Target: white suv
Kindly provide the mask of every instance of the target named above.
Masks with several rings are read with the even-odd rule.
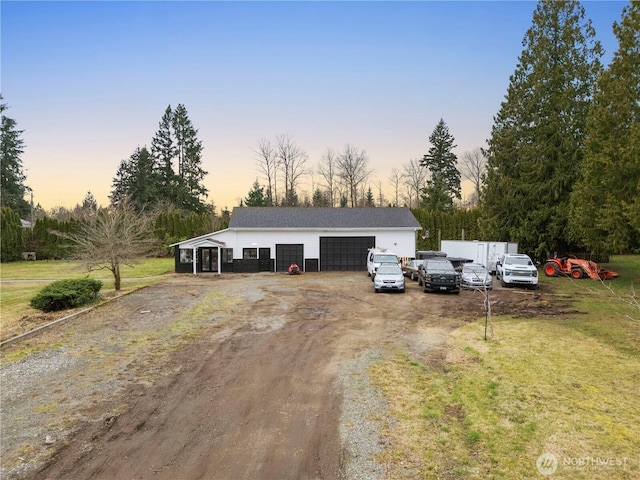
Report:
[[[538,272],[536,267],[528,255],[524,254],[503,254],[498,260],[496,264],[496,278],[501,281],[502,286],[508,286],[519,285],[526,286],[531,289],[535,289],[538,284]]]

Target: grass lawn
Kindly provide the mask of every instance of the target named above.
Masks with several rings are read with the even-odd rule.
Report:
[[[373,366],[369,374],[388,402],[390,415],[386,428],[390,446],[379,458],[389,469],[389,478],[514,479],[543,478],[536,463],[542,454],[540,469],[557,467],[552,478],[577,479],[640,479],[640,434],[638,430],[640,387],[640,308],[633,298],[633,288],[640,283],[640,256],[613,257],[607,268],[620,272],[620,277],[610,282],[611,288],[594,281],[542,277],[541,282],[558,293],[569,295],[578,314],[527,319],[504,316],[493,318],[495,337],[493,341],[483,341],[484,325],[481,319],[456,330],[448,337],[448,357],[441,368],[426,366],[414,360],[409,352],[399,351]]]
[[[99,270],[91,272],[85,271],[77,261],[27,261],[4,263],[0,264],[0,310],[1,314],[0,330],[10,331],[14,324],[23,316],[36,313],[29,305],[30,300],[40,289],[56,280],[88,277],[103,280],[102,294],[113,291],[114,285],[112,273],[107,270]],[[121,270],[121,292],[125,293],[133,289],[153,283],[159,276],[174,270],[174,258],[154,258],[143,260],[132,267],[123,266]],[[20,280],[13,283],[9,280]]]

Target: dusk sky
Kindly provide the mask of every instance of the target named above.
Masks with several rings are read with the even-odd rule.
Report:
[[[457,156],[485,144],[523,47],[522,40],[531,23],[537,2],[522,1],[470,2],[358,2],[217,2],[143,2],[17,2],[2,0],[1,5],[1,92],[9,108],[4,114],[16,120],[26,146],[22,159],[27,186],[33,189],[35,203],[48,210],[57,206],[74,207],[91,191],[100,205],[106,206],[118,165],[139,147],[149,146],[166,107],[184,104],[203,144],[203,168],[209,172],[204,182],[217,209],[236,206],[260,176],[254,150],[260,139],[274,140],[277,135],[288,134],[309,156],[307,166],[316,172],[321,155],[329,148],[340,151],[346,143],[366,151],[373,174],[370,184],[375,193],[380,182],[388,199],[392,197],[390,173],[429,151],[429,136],[442,117],[455,139]],[[611,25],[620,20],[625,1],[586,1],[584,7],[605,50],[605,66],[618,46]],[[310,180],[299,191],[311,195]],[[314,175],[316,187],[321,177]]]

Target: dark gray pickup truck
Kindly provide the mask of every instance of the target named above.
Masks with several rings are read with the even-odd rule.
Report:
[[[418,273],[418,284],[423,287],[423,292],[436,291],[448,291],[459,294],[460,290],[460,274],[454,268],[451,262],[445,258],[434,258],[425,260]]]

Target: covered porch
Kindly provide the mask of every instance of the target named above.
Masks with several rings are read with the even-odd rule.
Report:
[[[211,238],[204,238],[201,237],[170,245],[175,247],[175,257],[176,273],[216,273],[220,274],[222,271],[222,261],[223,249],[225,249],[225,243]]]

